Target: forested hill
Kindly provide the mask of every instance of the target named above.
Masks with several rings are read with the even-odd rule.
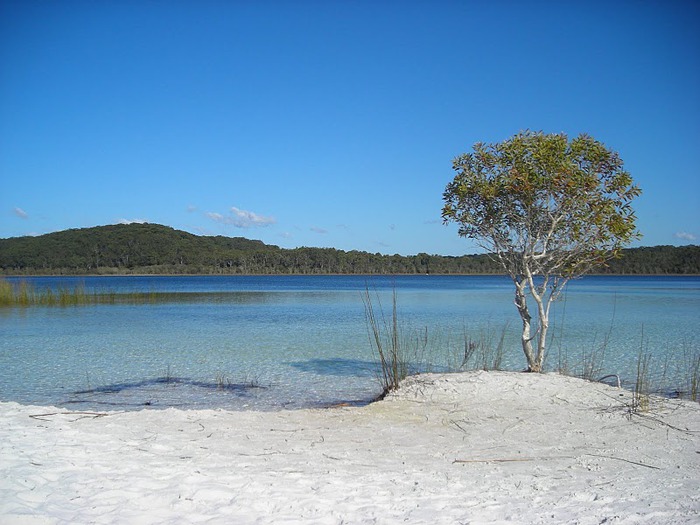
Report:
[[[114,274],[118,273],[207,274],[426,274],[497,274],[503,271],[485,255],[469,255],[457,257],[421,254],[411,256],[385,255],[356,251],[345,251],[327,248],[308,248],[286,249],[239,237],[199,236],[157,224],[131,224],[67,230],[34,237],[0,239],[0,274]],[[660,246],[625,250],[622,258],[611,262],[608,268],[600,269],[601,273],[638,274],[700,274],[700,246]]]

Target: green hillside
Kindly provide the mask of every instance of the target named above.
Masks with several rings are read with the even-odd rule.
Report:
[[[38,236],[0,239],[0,274],[122,274],[138,273],[189,274],[411,274],[415,273],[460,274],[503,273],[486,255],[469,255],[458,257],[422,254],[410,256],[385,255],[356,251],[345,251],[327,248],[306,248],[286,249],[239,237],[199,236],[157,224],[129,224],[67,230]],[[625,250],[622,258],[611,262],[609,268],[600,270],[605,273],[645,274],[700,274],[700,246],[675,247],[661,246]]]

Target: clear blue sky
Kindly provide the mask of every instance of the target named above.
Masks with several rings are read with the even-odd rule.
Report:
[[[195,233],[248,237],[284,247],[319,246],[399,254],[432,253],[454,255],[479,251],[440,220],[443,190],[452,177],[451,160],[478,141],[499,142],[524,129],[592,135],[619,153],[645,194],[635,204],[643,240],[636,245],[698,244],[700,220],[700,3],[691,1],[520,2],[516,1],[138,1],[0,1],[0,238],[131,221],[160,223]]]

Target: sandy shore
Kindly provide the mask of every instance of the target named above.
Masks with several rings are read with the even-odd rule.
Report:
[[[101,415],[0,403],[0,524],[60,523],[236,523],[502,523],[651,524],[700,523],[700,403],[655,399],[648,414],[629,415],[630,393],[610,387],[561,376],[487,372],[411,377],[400,392],[368,407],[272,412],[149,410]]]

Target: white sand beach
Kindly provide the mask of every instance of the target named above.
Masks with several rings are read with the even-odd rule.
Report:
[[[471,372],[458,374],[409,377],[400,391],[370,406],[272,412],[186,411],[173,409],[130,412],[85,413],[10,403],[0,403],[0,524],[64,523],[133,524],[170,523],[244,524],[263,523],[498,523],[655,524],[700,523],[700,403],[656,398],[646,414],[629,414],[630,392],[563,376],[497,372]]]

